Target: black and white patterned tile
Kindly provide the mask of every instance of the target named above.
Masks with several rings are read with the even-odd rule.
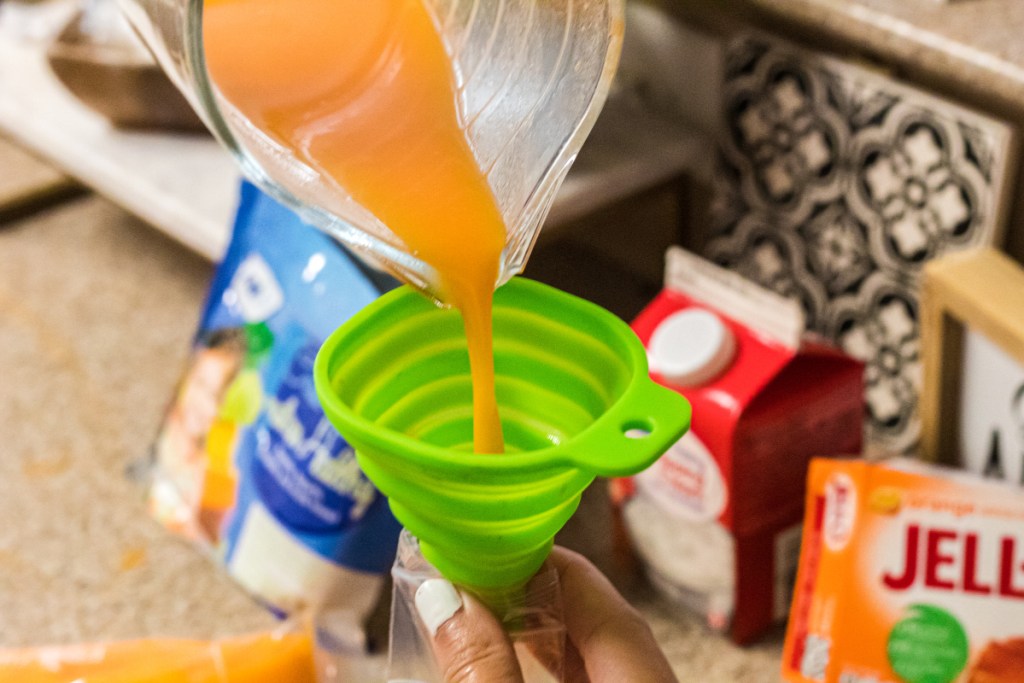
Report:
[[[728,47],[723,99],[724,129],[713,205],[714,235],[707,248],[710,258],[804,304],[810,329],[830,337],[867,364],[867,436],[873,445],[902,452],[913,451],[919,438],[916,410],[920,373],[917,291],[922,266],[937,255],[1000,241],[1015,138],[1009,126],[866,69],[757,34],[734,40]]]
[[[866,361],[865,384],[867,411],[866,419],[872,442],[888,449],[906,452],[914,448],[920,436],[916,410],[921,381],[917,298],[904,283],[881,271],[874,271],[864,282],[859,289],[836,299],[832,303],[828,325],[824,332],[851,355]]]

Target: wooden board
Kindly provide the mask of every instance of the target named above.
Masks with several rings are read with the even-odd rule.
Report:
[[[235,208],[239,174],[230,156],[208,135],[130,132],[113,129],[104,118],[85,107],[58,82],[50,71],[43,52],[46,41],[24,39],[0,23],[0,132],[81,182],[208,258],[218,259],[227,245],[229,226]],[[72,11],[76,3],[65,3]]]
[[[993,249],[984,249],[937,260],[925,266],[921,303],[923,381],[920,407],[922,422],[922,454],[927,459],[952,465],[958,462],[959,425],[958,402],[961,388],[964,330],[968,327],[983,335],[1011,357],[1024,364],[1024,268],[1005,255]]]

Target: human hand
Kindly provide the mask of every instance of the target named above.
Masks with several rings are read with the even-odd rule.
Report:
[[[556,546],[547,562],[557,571],[564,607],[564,622],[568,637],[564,665],[565,681],[572,683],[671,683],[677,681],[644,619],[591,563],[578,554]],[[435,656],[446,683],[522,683],[523,677],[512,644],[498,621],[478,600],[441,579],[424,582],[416,594],[416,607],[432,636]]]

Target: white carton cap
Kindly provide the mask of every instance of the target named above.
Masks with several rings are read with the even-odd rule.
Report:
[[[736,342],[733,332],[719,317],[710,311],[700,308],[689,308],[669,316],[656,328],[649,342],[648,359],[651,370],[658,373],[668,382],[681,387],[691,387],[703,384],[711,380],[727,368],[732,361],[736,350]]]

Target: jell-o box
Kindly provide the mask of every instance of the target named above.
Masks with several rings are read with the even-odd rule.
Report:
[[[800,566],[784,650],[782,672],[786,680],[795,683],[1013,683],[1024,681],[1024,492],[1010,485],[982,480],[975,475],[901,459],[877,463],[855,460],[815,459],[810,470]]]

